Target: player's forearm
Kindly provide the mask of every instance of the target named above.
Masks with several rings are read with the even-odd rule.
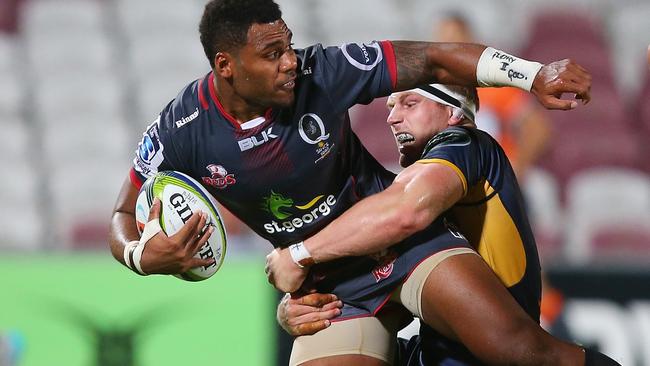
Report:
[[[397,195],[387,195],[383,193],[365,199],[354,206],[314,236],[308,239],[304,243],[315,262],[324,262],[343,257],[365,255],[378,252],[402,240],[421,229],[416,220],[407,219],[412,216],[404,211]]]
[[[140,236],[137,230],[134,210],[138,192],[138,190],[131,182],[129,177],[127,176],[124,181],[117,200],[111,221],[109,232],[109,244],[112,255],[115,259],[124,264],[123,254],[125,245],[132,240],[138,240]]]
[[[456,43],[443,43],[400,41],[393,41],[397,66],[397,90],[406,90],[422,84],[435,83],[451,84],[471,86],[477,86],[476,69],[478,61],[486,46],[478,44]]]
[[[124,265],[124,246],[131,241],[140,239],[135,223],[135,217],[132,213],[116,211],[113,215],[109,231],[109,244],[111,253],[115,259]]]
[[[381,193],[363,199],[318,233],[304,242],[305,247],[315,262],[323,262],[347,256],[365,255],[378,252],[399,242],[430,225],[438,216],[460,199],[463,193],[463,185],[455,171],[444,164],[414,164],[400,173],[393,184]]]

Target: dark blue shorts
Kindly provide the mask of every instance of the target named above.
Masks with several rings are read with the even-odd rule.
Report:
[[[306,287],[314,287],[319,293],[335,293],[344,303],[341,315],[333,321],[375,315],[389,299],[393,291],[402,284],[419,263],[430,256],[442,251],[453,248],[471,248],[466,239],[454,231],[447,228],[443,220],[439,218],[426,229],[395,245],[380,255],[346,258],[314,266],[306,283]]]

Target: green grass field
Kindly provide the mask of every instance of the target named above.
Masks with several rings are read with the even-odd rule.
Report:
[[[24,347],[19,366],[107,366],[250,365],[269,365],[274,363],[274,325],[275,303],[273,291],[265,281],[262,262],[240,259],[226,260],[220,271],[211,279],[198,283],[185,282],[170,276],[139,277],[121,266],[107,253],[91,254],[42,254],[31,256],[3,255],[0,259],[0,333],[12,330],[22,335]]]

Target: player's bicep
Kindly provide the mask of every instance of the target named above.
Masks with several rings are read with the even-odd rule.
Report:
[[[457,171],[451,167],[447,165],[439,163],[416,163],[407,168],[396,177],[395,182],[401,185],[403,190],[404,203],[425,215],[427,220],[433,220],[459,200],[464,195],[464,184]]]
[[[426,56],[427,43],[422,42],[404,41],[392,41],[395,53],[397,72],[396,90],[404,90],[413,88],[418,85],[432,83],[433,70],[427,67]]]

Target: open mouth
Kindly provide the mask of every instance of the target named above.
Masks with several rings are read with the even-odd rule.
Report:
[[[295,79],[291,79],[291,80],[283,84],[282,84],[281,88],[287,90],[293,90],[296,84],[295,81]]]
[[[402,132],[395,135],[396,137],[397,142],[401,145],[406,145],[414,142],[415,141],[415,137],[409,133],[405,132]]]

